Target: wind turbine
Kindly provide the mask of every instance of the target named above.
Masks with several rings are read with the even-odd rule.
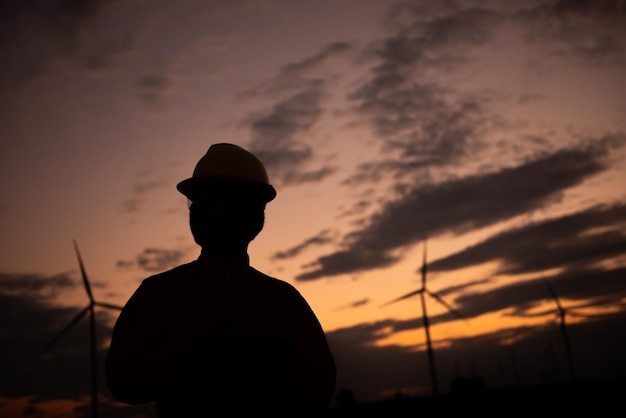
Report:
[[[553,288],[550,284],[547,279],[544,278],[543,280],[550,294],[556,305],[556,314],[559,319],[560,325],[560,335],[565,346],[571,381],[576,382],[576,377],[575,370],[569,337],[566,324],[566,315],[577,316],[587,316],[563,308],[557,295]]]
[[[430,372],[432,389],[435,396],[439,395],[439,391],[437,375],[435,365],[434,354],[430,335],[429,322],[426,306],[425,293],[430,296],[446,308],[450,313],[459,318],[467,320],[463,315],[446,302],[438,295],[428,290],[426,286],[427,270],[427,244],[425,239],[423,253],[423,261],[421,269],[421,288],[406,294],[383,305],[386,306],[399,301],[410,298],[416,295],[420,296],[423,323],[426,337],[428,359]]]
[[[97,382],[97,368],[96,355],[97,351],[96,342],[95,317],[95,306],[109,309],[122,310],[122,307],[112,304],[95,301],[76,241],[73,242],[78,260],[84,286],[89,299],[89,304],[76,315],[73,320],[69,322],[49,344],[47,350],[53,345],[75,325],[89,312],[90,348],[91,387],[91,403],[92,417],[97,418],[98,415],[97,410],[98,403],[97,398],[98,393]]]

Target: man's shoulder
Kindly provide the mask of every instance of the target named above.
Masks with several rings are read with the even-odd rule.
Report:
[[[282,290],[286,292],[295,293],[299,294],[298,290],[294,286],[289,283],[285,281],[268,275],[264,273],[259,271],[252,267],[250,267],[255,280],[258,280],[269,286]]]
[[[189,276],[190,273],[194,271],[195,262],[191,262],[189,263],[183,264],[166,271],[159,273],[153,275],[148,277],[143,280],[142,285],[149,286],[155,286],[160,284],[169,282],[173,280],[179,280],[180,278]]]

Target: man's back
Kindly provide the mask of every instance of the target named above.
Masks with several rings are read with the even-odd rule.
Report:
[[[170,409],[172,404],[195,402],[199,399],[213,404],[275,407],[280,404],[301,408],[322,408],[329,404],[334,389],[335,369],[333,360],[320,325],[307,303],[291,285],[260,273],[248,265],[247,259],[229,263],[202,255],[198,260],[145,280],[124,309],[116,325],[107,363],[108,380],[112,393],[119,399],[129,403],[156,401],[160,409]]]

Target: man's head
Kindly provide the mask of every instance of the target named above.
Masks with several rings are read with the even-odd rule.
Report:
[[[179,183],[176,188],[190,200],[190,225],[195,241],[204,248],[215,250],[233,250],[245,247],[263,228],[265,205],[276,197],[276,192],[269,182],[266,170],[260,160],[252,154],[239,146],[223,143],[212,145],[196,166],[192,177]]]

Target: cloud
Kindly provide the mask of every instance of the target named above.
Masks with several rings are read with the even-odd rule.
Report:
[[[623,279],[626,269],[622,267],[608,270],[596,269],[583,269],[575,271],[568,271],[550,276],[546,278],[555,289],[556,293],[562,300],[571,299],[585,302],[592,301],[600,305],[607,305],[616,304],[626,297],[626,288]],[[454,303],[463,314],[470,318],[483,314],[509,308],[514,308],[512,315],[528,315],[528,310],[541,301],[552,299],[544,283],[540,280],[534,279],[501,286],[493,290],[463,295],[456,298]]]
[[[345,182],[351,185],[370,184],[384,178],[403,179],[418,170],[433,166],[439,167],[459,162],[465,157],[474,155],[484,146],[482,138],[488,119],[484,109],[485,99],[454,91],[451,83],[446,83],[444,77],[437,77],[433,74],[448,74],[469,60],[467,50],[488,42],[494,35],[500,18],[498,13],[479,9],[438,11],[440,5],[420,1],[409,6],[409,21],[396,27],[393,35],[373,43],[368,52],[379,61],[371,71],[369,78],[351,93],[349,98],[354,104],[355,115],[365,124],[371,127],[379,145],[381,160],[363,163]],[[433,6],[433,10],[424,11],[427,5]]]
[[[167,180],[160,178],[162,179],[155,180],[141,181],[136,183],[133,187],[135,193],[140,194],[146,193],[152,190],[164,187],[168,184]]]
[[[134,37],[127,33],[122,34],[119,38],[103,38],[94,34],[94,24],[103,11],[114,5],[122,2],[115,0],[91,0],[79,1],[57,0],[45,1],[39,0],[26,2],[18,1],[4,2],[0,16],[0,37],[4,40],[0,46],[0,55],[12,58],[6,60],[0,72],[0,78],[7,87],[22,87],[47,74],[61,60],[77,61],[89,71],[101,73],[112,70],[118,59],[127,54],[135,47]]]
[[[352,309],[367,305],[372,301],[368,298],[364,298],[353,302],[346,305],[341,306],[337,309],[338,311],[348,309]]]
[[[320,154],[315,143],[314,127],[325,113],[324,103],[329,99],[335,82],[340,77],[335,68],[325,68],[332,58],[341,56],[354,49],[353,45],[344,41],[338,41],[324,46],[317,52],[303,59],[284,65],[276,76],[256,87],[240,94],[238,98],[261,98],[271,99],[274,103],[268,111],[254,114],[246,119],[245,125],[250,128],[251,140],[249,147],[265,164],[272,180],[283,185],[293,185],[322,181],[337,171],[337,167],[327,163],[329,156]]]
[[[314,55],[297,62],[285,65],[282,69],[281,74],[282,77],[295,75],[296,74],[301,74],[311,70],[323,63],[332,57],[343,53],[353,48],[350,43],[342,41],[343,42],[336,42],[326,45],[321,51]]]
[[[381,153],[391,157],[361,164],[353,175],[344,181],[348,185],[371,184],[383,178],[401,179],[412,176],[415,171],[431,166],[441,166],[453,163],[468,155],[474,155],[482,146],[479,134],[483,125],[482,105],[477,101],[469,98],[453,101],[444,98],[445,90],[433,84],[423,84],[412,82],[407,86],[403,81],[396,86],[390,86],[397,82],[382,77],[364,86],[351,97],[359,101],[358,110],[364,120],[373,127],[375,135],[382,142]]]
[[[363,306],[369,303],[371,301],[367,298],[363,299],[361,299],[350,304],[351,307],[354,308],[358,307]]]
[[[413,1],[401,2],[392,8],[388,20],[398,34],[391,39],[398,39],[400,35],[411,35],[413,53],[408,56],[421,60],[419,65],[430,66],[433,62],[432,58],[456,52],[458,47],[469,47],[489,41],[495,30],[504,25],[513,24],[522,29],[526,36],[524,41],[558,58],[577,58],[589,63],[623,63],[626,37],[622,29],[626,16],[626,8],[621,0],[592,1],[578,0],[540,1],[519,1],[482,3],[470,1],[448,2],[426,1]],[[462,63],[463,59],[451,61]]]
[[[63,0],[53,0],[51,1],[35,1],[27,2],[13,1],[4,3],[1,17],[5,24],[10,24],[10,26],[4,28],[5,36],[18,36],[15,31],[26,29],[19,27],[18,22],[26,23],[26,24],[35,22],[55,28],[58,36],[74,36],[83,22],[87,21],[93,18],[104,3],[111,3],[114,1],[88,0],[79,2]]]
[[[175,250],[155,248],[146,248],[142,253],[137,256],[137,263],[139,267],[146,271],[153,272],[158,272],[163,271],[180,263],[180,261],[184,253],[179,250]]]
[[[622,255],[626,255],[626,203],[616,203],[596,206],[580,212],[531,224],[495,235],[479,243],[447,257],[432,262],[429,266],[429,271],[449,271],[497,260],[501,263],[499,274],[519,274],[547,270],[560,267],[579,268]]]
[[[334,238],[330,228],[322,231],[318,234],[312,237],[307,239],[302,243],[298,245],[283,251],[279,251],[272,255],[272,260],[281,260],[293,258],[299,255],[306,249],[312,246],[317,245],[323,245],[332,242]]]
[[[157,170],[149,168],[144,169],[137,173],[137,176],[132,185],[132,189],[130,197],[121,202],[122,210],[126,213],[136,213],[143,209],[144,204],[149,195],[163,188],[170,187],[173,177],[177,164],[167,164],[160,166]]]
[[[163,272],[168,269],[176,266],[180,264],[182,259],[185,255],[185,251],[178,249],[169,249],[148,247],[143,250],[143,251],[136,256],[135,260],[118,260],[116,264],[118,268],[129,268],[135,266],[146,272],[151,273]]]
[[[143,199],[141,199],[137,197],[133,197],[125,200],[121,203],[122,209],[124,212],[128,213],[132,213],[139,212],[141,206],[142,200]]]
[[[507,168],[494,172],[470,176],[437,184],[431,184],[409,190],[397,200],[388,203],[376,214],[364,228],[351,233],[344,238],[343,249],[331,254],[319,257],[314,264],[315,269],[298,275],[297,280],[312,280],[341,274],[357,272],[391,265],[398,259],[392,252],[430,236],[446,233],[458,234],[490,225],[542,208],[560,199],[562,192],[605,170],[607,166],[603,159],[606,155],[608,146],[604,142],[577,149],[563,149],[551,154],[542,156],[517,167]]]
[[[277,103],[269,113],[254,118],[250,123],[252,138],[249,148],[266,166],[272,180],[284,184],[296,184],[313,181],[320,181],[335,171],[334,167],[326,166],[308,170],[303,168],[310,164],[314,158],[314,151],[310,141],[305,142],[299,135],[310,131],[323,112],[321,103],[325,93],[325,83],[317,80],[309,83],[307,87]]]
[[[248,99],[258,97],[273,97],[277,94],[293,93],[312,83],[330,79],[334,76],[334,69],[331,75],[322,69],[331,59],[344,55],[348,52],[354,50],[355,46],[348,42],[342,41],[331,43],[322,47],[319,52],[295,62],[282,66],[277,75],[256,87],[245,91],[237,96],[242,99]]]
[[[550,56],[559,59],[575,60],[586,65],[598,65],[602,66],[622,65],[626,64],[626,35],[623,28],[626,23],[626,8],[622,2],[618,0],[595,1],[579,0],[561,0],[556,2],[547,2],[523,13],[519,13],[516,17],[527,29],[527,41]]]
[[[63,273],[51,276],[46,276],[38,274],[0,273],[0,294],[5,295],[18,295],[22,296],[26,295],[50,298],[56,296],[58,290],[75,287],[75,281],[70,278],[67,274]]]
[[[166,107],[163,101],[166,94],[171,90],[173,83],[171,77],[164,75],[151,74],[139,78],[133,83],[133,87],[136,93],[147,109],[154,110],[162,110]]]
[[[310,149],[295,150],[291,148],[296,134],[309,130],[319,118],[322,111],[320,102],[323,95],[324,83],[318,82],[311,84],[308,88],[299,92],[276,104],[270,113],[255,119],[251,124],[252,137],[251,148],[258,152],[263,151],[267,154],[264,159],[268,165],[280,166],[290,159],[295,159],[297,163],[309,157],[311,153]]]
[[[377,61],[365,80],[355,88],[349,98],[354,104],[354,113],[361,123],[371,128],[379,150],[379,159],[362,163],[345,181],[348,186],[369,185],[391,178],[395,181],[414,182],[416,173],[432,167],[440,171],[475,162],[475,156],[486,148],[495,149],[488,141],[495,119],[505,120],[507,115],[497,110],[499,98],[506,91],[473,90],[469,81],[484,63],[485,51],[507,45],[529,55],[522,59],[528,71],[541,65],[542,71],[569,68],[580,65],[609,67],[626,63],[626,9],[621,1],[587,1],[569,0],[556,2],[542,1],[485,2],[461,1],[456,2],[414,1],[400,2],[390,9],[391,34],[372,43],[367,53]],[[508,138],[497,146],[513,148]],[[518,71],[519,67],[512,64],[509,70]]]
[[[135,49],[137,45],[137,36],[132,34],[127,34],[119,38],[94,42],[92,46],[89,48],[85,58],[85,66],[89,73],[95,75],[107,75],[113,73],[118,69],[119,63],[122,59],[130,55]]]

